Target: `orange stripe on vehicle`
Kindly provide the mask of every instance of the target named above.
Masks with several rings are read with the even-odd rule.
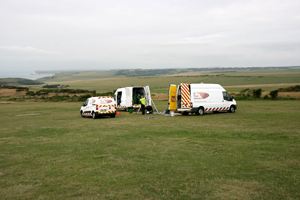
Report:
[[[115,107],[115,105],[113,104],[111,105],[100,105],[97,107]]]
[[[182,103],[181,101],[182,104],[182,108],[190,108],[190,91],[188,85],[189,84],[181,84],[181,94],[182,98],[181,96],[182,100],[181,99]]]

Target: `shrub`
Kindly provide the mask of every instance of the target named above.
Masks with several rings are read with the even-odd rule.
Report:
[[[270,95],[272,99],[274,99],[278,97],[278,90],[274,90],[270,92]]]
[[[255,98],[260,98],[262,94],[262,89],[253,89],[252,97],[253,96]]]
[[[281,92],[299,92],[300,90],[300,85],[295,85],[297,86],[293,86],[285,88],[279,88],[278,91]]]
[[[16,92],[24,91],[28,91],[30,89],[26,87],[16,87]]]
[[[26,95],[31,96],[35,96],[35,92],[31,91],[28,91],[27,90]]]
[[[84,101],[88,98],[92,96],[91,94],[84,94],[86,95],[82,95],[78,97],[79,102],[80,101]]]
[[[247,88],[242,90],[241,89],[240,94],[244,94],[251,89]]]

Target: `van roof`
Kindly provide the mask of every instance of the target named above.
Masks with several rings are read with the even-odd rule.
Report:
[[[111,96],[97,96],[95,97],[89,97],[92,98],[98,99],[107,98],[114,98]]]
[[[221,89],[226,90],[219,84],[211,84],[197,83],[193,83],[189,85],[191,85],[191,87],[205,89]]]
[[[147,86],[129,86],[127,87],[121,87],[117,89],[124,88],[143,88]]]

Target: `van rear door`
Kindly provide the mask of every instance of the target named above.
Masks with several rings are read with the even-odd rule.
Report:
[[[146,105],[150,105],[151,107],[151,95],[149,86],[146,86],[144,87],[145,91]]]
[[[191,107],[191,103],[190,92],[189,84],[183,83],[181,83],[181,109],[188,109],[188,111]]]
[[[177,110],[177,86],[173,84],[170,84],[169,91],[169,99],[168,106],[169,104],[168,109],[171,110]]]
[[[126,106],[125,104],[126,108],[133,106],[132,105],[132,96],[133,94],[132,93],[133,87],[127,87],[125,88],[126,100]]]

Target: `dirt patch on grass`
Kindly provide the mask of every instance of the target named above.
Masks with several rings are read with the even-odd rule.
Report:
[[[151,98],[154,100],[168,100],[168,94],[164,93],[152,93]]]
[[[279,92],[278,95],[280,97],[287,97],[300,98],[300,92]]]
[[[18,92],[17,93],[15,89],[0,89],[0,96],[13,96],[24,95],[27,93],[23,91]]]
[[[0,89],[0,97],[3,96],[16,97],[20,96],[24,96],[26,95],[26,91],[21,91],[17,92],[16,89]]]

